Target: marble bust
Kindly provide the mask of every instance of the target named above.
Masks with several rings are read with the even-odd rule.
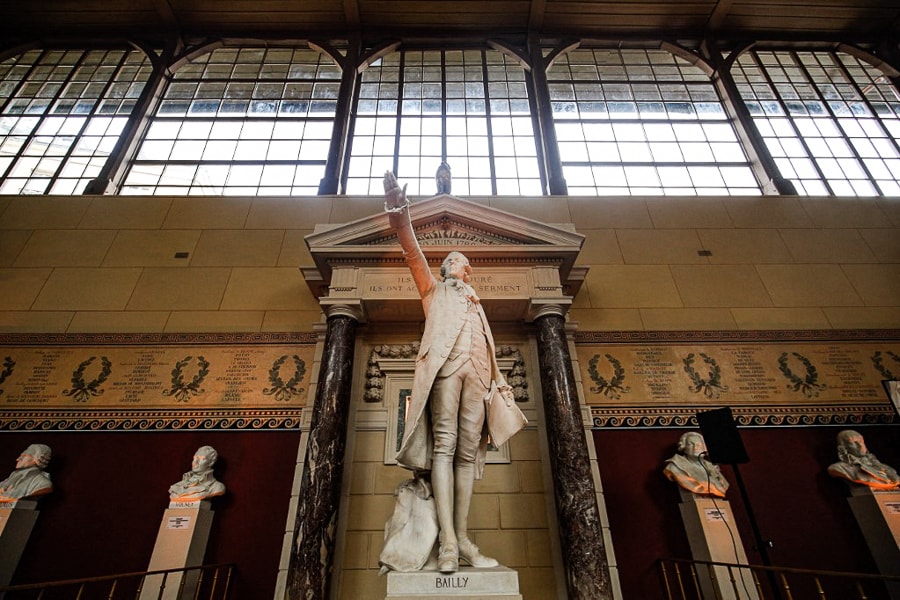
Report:
[[[666,460],[666,465],[663,470],[666,477],[684,489],[698,495],[725,497],[729,484],[721,472],[719,466],[711,462],[706,458],[707,450],[703,436],[697,432],[687,432],[680,437],[677,448],[680,453]]]
[[[45,444],[31,444],[21,453],[16,462],[15,470],[4,480],[0,484],[0,502],[6,503],[44,495],[49,493],[54,489],[50,477],[44,470],[49,463],[51,456],[51,449]]]
[[[216,450],[210,446],[203,446],[196,451],[192,460],[192,469],[184,474],[181,480],[173,484],[169,489],[170,500],[177,502],[194,502],[221,495],[225,493],[225,485],[214,478],[213,468],[218,456]]]
[[[837,436],[837,450],[839,461],[829,466],[827,470],[832,477],[844,479],[852,483],[866,486],[876,489],[894,489],[900,486],[900,474],[893,468],[879,461],[875,455],[868,451],[862,435],[852,430],[843,430]]]

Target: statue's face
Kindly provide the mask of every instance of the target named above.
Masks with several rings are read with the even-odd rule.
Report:
[[[453,253],[447,257],[444,264],[445,268],[445,277],[458,279],[468,283],[472,270],[468,260],[465,256],[459,253]]]
[[[842,439],[842,445],[851,456],[862,457],[868,453],[863,437],[860,435],[850,435]]]
[[[707,451],[707,449],[703,437],[699,435],[692,435],[685,438],[684,443],[684,454],[689,457],[696,458]]]
[[[193,456],[192,465],[192,471],[197,472],[201,472],[211,468],[209,456],[207,454],[199,452]]]
[[[35,456],[31,446],[24,451],[20,454],[16,462],[16,469],[23,469],[38,465]]]

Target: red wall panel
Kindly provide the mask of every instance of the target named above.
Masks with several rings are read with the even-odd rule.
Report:
[[[751,461],[738,467],[762,536],[774,543],[768,554],[773,566],[878,573],[847,502],[848,485],[827,475],[826,466],[837,461],[835,435],[844,428],[831,427],[739,429]],[[675,453],[678,439],[685,430],[609,430],[593,432],[616,557],[625,599],[632,600],[665,597],[655,562],[660,557],[690,558],[690,551],[678,507],[680,501],[678,487],[662,475],[663,462]],[[854,426],[865,437],[869,450],[891,466],[900,467],[900,426]],[[762,564],[731,465],[721,466],[731,485],[727,493],[748,558],[752,564]]]
[[[167,488],[191,468],[192,453],[202,445],[213,445],[220,455],[214,473],[227,487],[226,495],[212,500],[215,516],[204,563],[237,563],[233,598],[255,599],[273,596],[299,442],[300,431],[251,432],[3,432],[0,436],[0,478],[13,469],[16,456],[30,443],[47,443],[54,453],[49,468],[56,491],[40,500],[40,515],[12,583],[48,581],[146,570],[164,511],[168,504]]]

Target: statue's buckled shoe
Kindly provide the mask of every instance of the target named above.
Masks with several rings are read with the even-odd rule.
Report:
[[[438,568],[439,572],[447,574],[457,572],[459,569],[459,555],[458,546],[455,544],[448,544],[446,545],[442,545],[438,556]]]
[[[498,566],[499,562],[496,559],[482,555],[478,547],[469,540],[461,540],[459,543],[459,559],[476,568],[490,568]]]

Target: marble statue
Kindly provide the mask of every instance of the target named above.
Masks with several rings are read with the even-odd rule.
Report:
[[[675,482],[682,488],[695,494],[715,496],[724,498],[729,485],[718,466],[707,459],[707,450],[703,436],[697,432],[686,432],[680,437],[677,448],[680,453],[666,460],[664,471],[665,476],[670,480]]]
[[[875,455],[868,451],[862,435],[854,430],[843,430],[837,436],[837,450],[839,462],[833,464],[828,467],[828,472],[831,476],[876,489],[894,489],[900,485],[900,474],[893,468],[879,461]]]
[[[44,470],[48,465],[51,458],[51,450],[49,446],[42,444],[31,444],[21,453],[16,462],[15,470],[4,480],[0,484],[0,502],[15,502],[21,499],[26,499],[44,495],[52,492],[53,486],[50,477]]]
[[[192,470],[184,474],[181,480],[169,487],[170,500],[178,502],[193,502],[221,495],[225,493],[225,485],[214,478],[213,467],[218,457],[216,450],[210,446],[203,446],[196,451],[192,460]]]
[[[437,171],[435,177],[437,194],[451,194],[452,178],[450,167],[447,162],[442,162]]]
[[[429,471],[438,524],[437,569],[443,573],[457,572],[461,560],[478,569],[498,566],[498,561],[482,554],[468,535],[468,518],[474,482],[482,477],[489,433],[496,415],[504,414],[505,425],[515,422],[509,431],[518,431],[526,422],[514,401],[512,392],[497,364],[493,337],[478,296],[469,283],[472,270],[467,258],[460,252],[449,252],[440,268],[441,278],[434,277],[416,238],[410,218],[405,185],[401,190],[393,173],[387,172],[384,177],[385,207],[422,301],[425,314],[425,324],[415,368],[411,399],[406,416],[404,435],[397,457],[398,464],[418,474]],[[493,411],[485,405],[499,396],[504,408]]]

